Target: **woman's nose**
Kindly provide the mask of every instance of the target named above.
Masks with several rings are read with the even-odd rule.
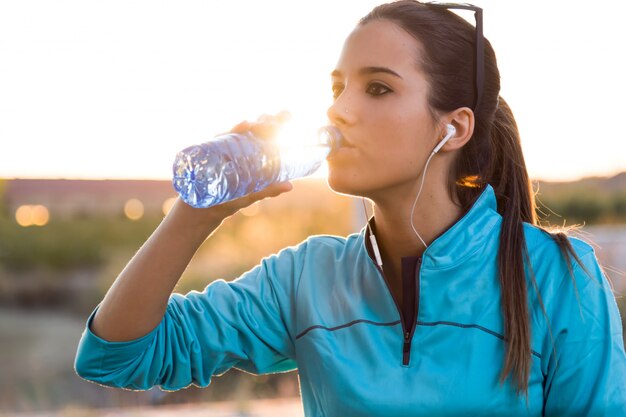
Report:
[[[337,125],[346,124],[350,123],[354,116],[355,115],[350,113],[350,107],[348,101],[344,99],[342,101],[341,96],[335,100],[331,106],[327,109],[327,115],[329,119],[332,123]]]

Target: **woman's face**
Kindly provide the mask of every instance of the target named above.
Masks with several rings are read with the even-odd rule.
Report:
[[[374,198],[396,190],[403,192],[413,188],[429,154],[435,146],[442,132],[437,129],[427,106],[428,85],[425,77],[418,68],[420,45],[414,38],[394,23],[387,20],[376,20],[357,27],[347,39],[335,70],[332,74],[333,105],[327,110],[330,121],[340,129],[347,144],[329,157],[329,185],[337,192]]]

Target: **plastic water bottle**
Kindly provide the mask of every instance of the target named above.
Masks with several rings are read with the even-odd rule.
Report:
[[[282,148],[274,141],[259,139],[249,132],[243,134],[233,133],[218,136],[205,143],[188,147],[177,154],[173,167],[173,186],[185,202],[193,207],[204,208],[232,200],[263,189],[273,183],[288,181],[314,173],[332,150],[339,144],[341,134],[335,127],[327,126],[320,129],[318,136],[318,143],[310,146]]]

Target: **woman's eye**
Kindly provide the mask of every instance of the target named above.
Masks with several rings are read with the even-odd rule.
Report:
[[[381,84],[377,83],[371,83],[367,88],[367,93],[374,96],[381,96],[387,93],[391,92],[391,90],[387,87]]]
[[[339,84],[333,84],[332,87],[333,99],[337,99],[343,90],[343,85]]]

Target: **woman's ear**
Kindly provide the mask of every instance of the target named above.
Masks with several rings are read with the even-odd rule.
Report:
[[[443,129],[444,133],[441,137],[443,138],[447,132],[445,125],[451,124],[455,128],[455,132],[446,142],[441,148],[440,152],[442,151],[446,152],[456,150],[461,148],[471,139],[474,129],[474,113],[469,107],[461,107],[441,118],[441,122],[445,123]]]

